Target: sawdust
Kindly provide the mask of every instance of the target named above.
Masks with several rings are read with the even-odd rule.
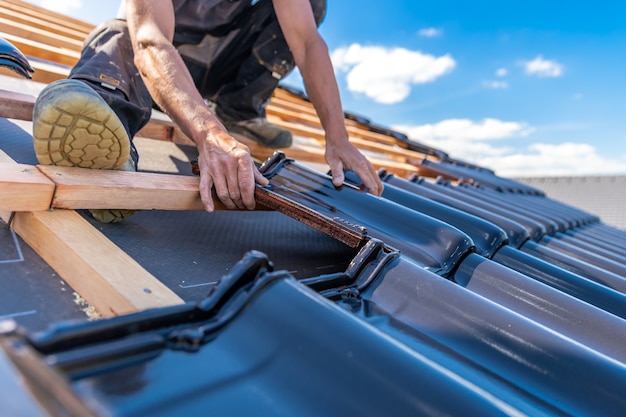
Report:
[[[73,292],[74,299],[75,305],[76,303],[87,316],[89,320],[97,320],[101,318],[101,316],[92,305],[91,305],[77,293]]]

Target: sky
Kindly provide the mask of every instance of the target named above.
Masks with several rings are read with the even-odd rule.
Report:
[[[329,0],[327,16],[319,29],[330,50],[345,111],[369,118],[374,123],[405,133],[411,139],[447,152],[451,157],[487,167],[504,177],[626,175],[626,54],[623,49],[626,44],[626,3],[622,0],[600,0],[593,2],[519,0],[443,1],[398,0],[385,2],[370,0]],[[95,24],[116,15],[118,1],[61,0],[31,0],[31,2]],[[300,74],[296,71],[282,82],[304,91]]]

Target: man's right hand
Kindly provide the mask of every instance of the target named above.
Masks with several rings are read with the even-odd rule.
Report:
[[[258,170],[248,148],[224,131],[216,131],[207,133],[207,140],[198,148],[199,152],[198,162],[200,173],[200,193],[205,209],[209,212],[214,211],[215,207],[212,195],[213,188],[218,199],[229,209],[244,209],[253,210],[255,206],[255,200],[254,196],[255,182],[264,186],[270,183]]]

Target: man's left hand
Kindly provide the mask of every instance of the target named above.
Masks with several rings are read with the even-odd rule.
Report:
[[[344,171],[353,171],[361,180],[366,191],[374,195],[381,196],[384,186],[376,171],[370,161],[355,147],[347,139],[339,144],[331,145],[327,143],[325,155],[325,158],[331,170],[334,185],[338,187],[342,185],[345,179]]]

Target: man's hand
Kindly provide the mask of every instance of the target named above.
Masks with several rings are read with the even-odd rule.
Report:
[[[382,194],[384,188],[380,178],[369,160],[346,139],[336,144],[332,145],[327,142],[325,156],[327,162],[331,170],[334,186],[340,186],[345,181],[344,170],[354,171],[363,182],[363,186],[368,193],[379,196]]]
[[[198,163],[200,171],[200,188],[201,198],[208,213],[214,211],[214,204],[212,196],[213,188],[219,200],[229,209],[244,209],[253,210],[255,206],[254,190],[256,183],[266,186],[269,182],[258,170],[250,154],[249,149],[224,131],[207,133],[207,139],[199,149]]]

